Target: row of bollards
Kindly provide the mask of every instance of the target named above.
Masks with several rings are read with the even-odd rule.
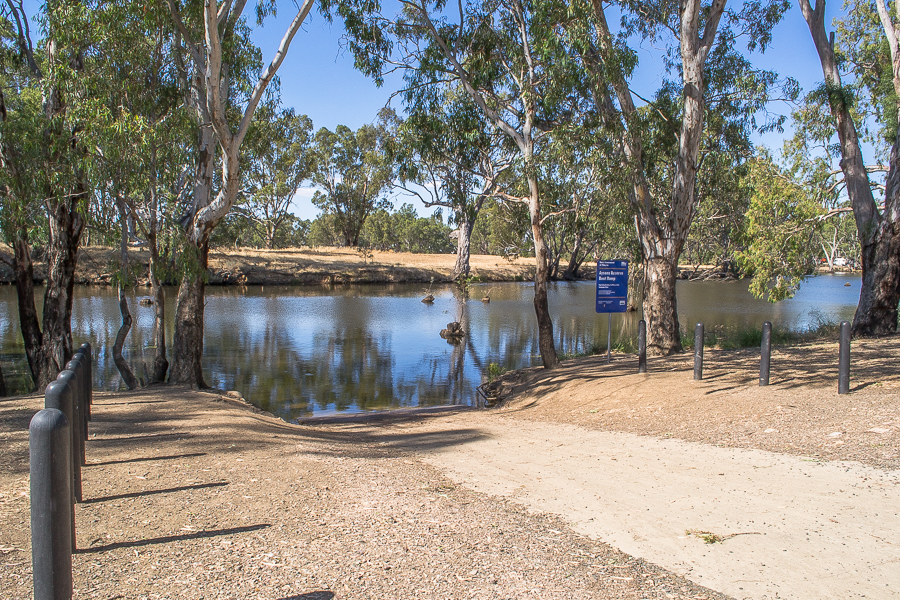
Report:
[[[51,600],[70,599],[73,593],[72,556],[76,548],[75,527],[75,503],[82,501],[81,467],[86,464],[85,442],[87,437],[92,399],[91,382],[92,376],[90,344],[83,344],[55,381],[46,386],[45,407],[34,416],[29,426],[32,556],[35,600]]]
[[[839,394],[849,394],[850,374],[850,340],[851,324],[845,321],[841,323],[839,353],[839,373],[838,390]],[[763,324],[761,346],[759,386],[768,386],[770,379],[771,352],[772,323],[768,321]],[[697,323],[695,328],[694,349],[694,380],[702,380],[703,365],[704,323]],[[646,349],[645,332],[643,340],[639,332],[640,352],[645,353]],[[639,373],[646,372],[645,361],[643,367],[639,366]],[[640,327],[645,328],[644,321],[640,321]]]

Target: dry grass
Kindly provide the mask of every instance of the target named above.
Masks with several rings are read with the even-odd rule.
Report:
[[[371,251],[363,255],[354,248],[334,247],[265,250],[246,248],[213,248],[209,255],[210,283],[232,285],[324,284],[426,282],[432,279],[437,282],[448,282],[452,280],[456,254],[423,254]],[[524,281],[533,279],[534,263],[530,258],[507,259],[501,256],[473,255],[470,260],[471,276],[475,281]],[[113,266],[118,257],[118,249],[92,246],[79,250],[77,282],[91,284],[107,284],[111,281]],[[143,279],[147,277],[146,268],[149,263],[149,252],[145,250],[131,249],[132,261],[144,264]],[[0,262],[0,282],[12,283],[12,270]],[[34,272],[38,278],[46,277],[46,264],[36,263]],[[0,247],[0,251],[9,252],[4,248]]]

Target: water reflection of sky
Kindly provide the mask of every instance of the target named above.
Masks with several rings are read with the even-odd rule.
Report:
[[[315,288],[296,287],[208,288],[204,361],[206,381],[215,388],[240,390],[248,400],[287,419],[339,411],[375,410],[404,406],[470,403],[490,362],[512,369],[539,364],[531,285],[519,283],[472,285],[467,297],[453,286],[434,287],[434,304],[422,304],[423,285],[404,285]],[[745,282],[678,282],[678,309],[685,331],[701,320],[709,326],[760,325],[765,319],[793,329],[805,329],[821,320],[851,319],[860,290],[857,276],[822,276],[807,281],[794,299],[775,304],[751,298]],[[108,288],[78,287],[73,310],[73,333],[77,344],[90,340],[97,350],[96,384],[105,389],[118,389],[121,383],[109,353],[120,322],[115,291]],[[564,352],[578,352],[597,342],[605,346],[608,316],[595,314],[593,282],[551,284],[550,302],[558,348]],[[9,387],[21,392],[27,385],[27,368],[18,327],[14,287],[0,287],[0,356]],[[141,362],[151,363],[153,307],[137,305],[147,290],[138,290],[130,304],[136,324],[127,342],[126,355],[141,377]],[[612,316],[612,338],[635,335],[639,313]],[[452,321],[460,321],[467,335],[463,343],[455,346],[440,338],[439,331]],[[168,290],[167,336],[171,345],[175,290]],[[480,302],[489,293],[491,303]]]

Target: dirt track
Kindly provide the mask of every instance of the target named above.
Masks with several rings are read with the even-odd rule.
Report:
[[[85,503],[78,506],[80,552],[75,556],[77,598],[338,598],[726,598],[894,598],[900,588],[898,473],[900,466],[900,338],[855,343],[852,394],[839,396],[832,371],[834,343],[780,349],[773,359],[773,386],[757,387],[753,352],[709,352],[706,380],[693,382],[687,358],[651,359],[649,375],[636,375],[634,358],[619,356],[608,366],[599,357],[568,362],[557,372],[532,371],[508,376],[512,393],[502,409],[396,413],[386,417],[289,425],[220,395],[163,387],[127,394],[99,394],[85,474]],[[27,479],[27,422],[42,402],[35,397],[0,399],[0,598],[26,598],[30,596]]]

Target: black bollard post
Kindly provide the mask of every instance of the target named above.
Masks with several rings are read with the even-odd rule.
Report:
[[[847,394],[850,390],[850,344],[851,324],[847,320],[841,323],[840,335],[839,380],[839,394]]]
[[[93,369],[92,362],[92,351],[90,343],[85,343],[80,346],[76,353],[83,355],[84,359],[85,375],[83,383],[85,391],[86,407],[85,413],[88,421],[92,418],[91,410],[92,402],[92,375]]]
[[[44,409],[37,413],[31,421],[29,429],[30,461],[31,526],[34,596],[34,600],[58,600],[71,599],[73,594],[72,559],[74,533],[70,516],[71,498],[71,462],[70,425],[65,415],[59,409]]]
[[[646,361],[646,323],[643,319],[639,321],[638,341],[639,349],[639,364],[638,373],[646,373],[647,368]]]
[[[767,321],[763,324],[762,331],[761,354],[759,386],[768,386],[770,378],[771,337],[772,331],[772,323]]]
[[[78,444],[76,456],[82,466],[86,464],[86,451],[85,444],[87,419],[86,421],[85,408],[86,402],[84,398],[82,380],[84,372],[82,365],[78,359],[74,359],[67,364],[66,368],[58,375],[57,380],[63,380],[68,382],[72,391],[73,405],[76,420],[72,424],[74,428],[77,428],[77,436]]]
[[[703,360],[704,328],[703,323],[697,323],[695,330],[695,336],[694,371],[694,380],[702,380]]]
[[[80,411],[82,428],[81,436],[82,442],[82,465],[86,464],[86,459],[84,443],[88,437],[88,401],[87,397],[88,391],[85,385],[87,378],[87,359],[82,353],[76,352],[73,358],[66,365],[66,369],[74,372],[77,379],[76,394],[78,401],[78,407]]]
[[[47,387],[45,393],[45,408],[53,408],[61,410],[66,416],[70,426],[69,430],[71,448],[70,455],[72,462],[72,484],[73,500],[80,502],[82,498],[82,485],[80,451],[81,447],[80,436],[80,428],[76,426],[77,422],[77,414],[74,406],[75,400],[72,386],[74,382],[67,378],[54,380]]]

